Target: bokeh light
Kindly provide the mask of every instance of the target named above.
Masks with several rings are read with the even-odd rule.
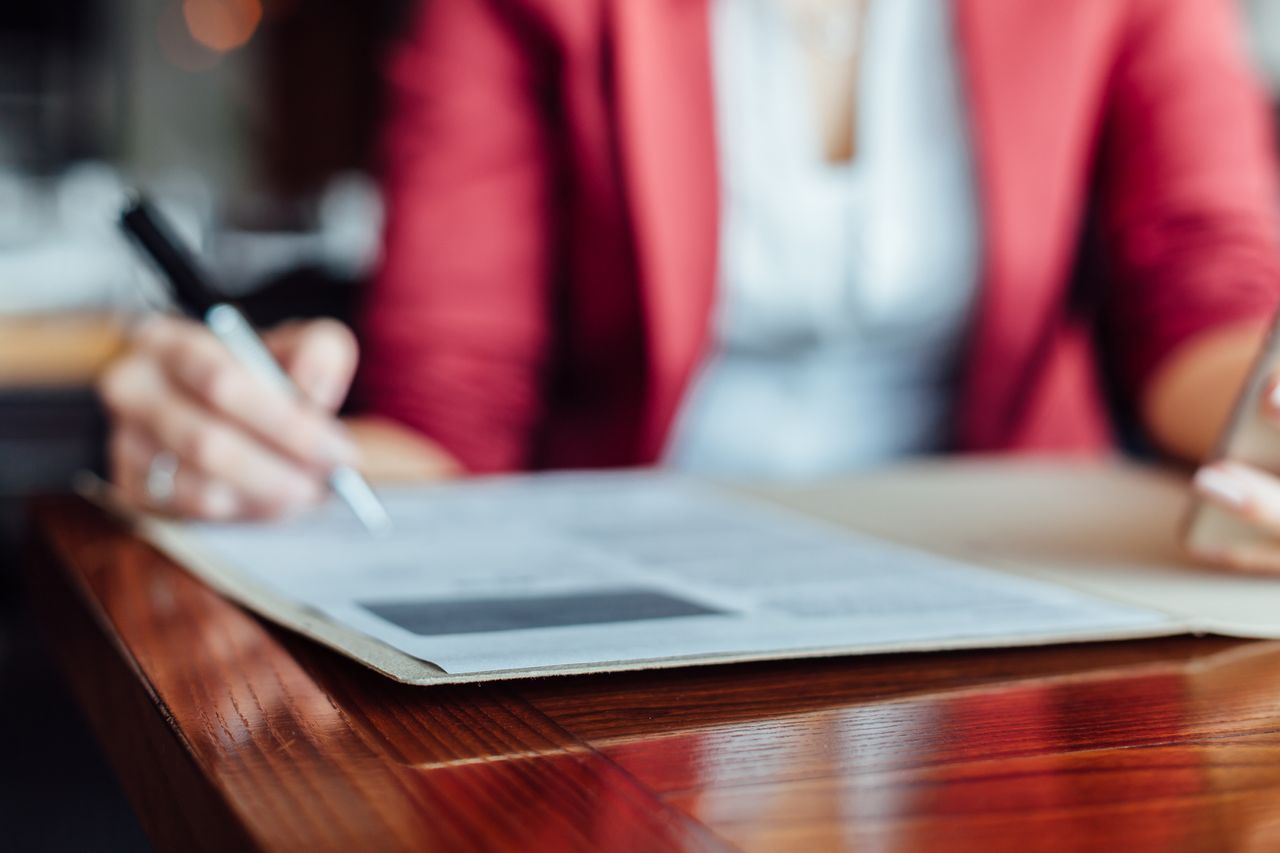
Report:
[[[197,42],[215,52],[224,53],[244,45],[253,35],[262,19],[263,11],[260,0],[183,0],[183,13],[189,32]]]

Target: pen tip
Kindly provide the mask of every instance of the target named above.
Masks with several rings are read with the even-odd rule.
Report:
[[[386,539],[391,533],[393,528],[388,516],[384,515],[374,519],[367,518],[363,519],[366,529],[373,538],[378,539]]]
[[[331,487],[344,501],[372,537],[381,538],[390,534],[393,526],[390,516],[368,484],[354,469],[343,467],[332,472],[330,480]]]

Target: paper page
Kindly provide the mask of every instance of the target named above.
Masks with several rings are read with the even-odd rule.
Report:
[[[1191,630],[1245,637],[1280,638],[1280,578],[1263,574],[1235,573],[1194,561],[1177,540],[1192,497],[1186,472],[1109,461],[1094,462],[1003,459],[902,465],[874,475],[818,486],[768,491],[768,496],[800,511],[890,539],[924,545],[937,552],[1116,600],[1133,602],[1168,613]]]
[[[384,540],[370,539],[338,504],[282,526],[197,525],[184,528],[204,553],[239,574],[309,606],[343,624],[454,674],[705,656],[756,656],[852,647],[895,647],[982,637],[999,646],[1026,636],[1066,639],[1157,628],[1171,619],[1159,611],[1119,603],[1040,581],[1010,575],[866,537],[674,475],[640,472],[491,478],[435,486],[383,490],[396,530]]]

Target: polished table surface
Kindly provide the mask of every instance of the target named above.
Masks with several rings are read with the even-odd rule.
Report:
[[[867,657],[515,682],[486,686],[415,688],[394,683],[232,605],[78,498],[41,501],[28,568],[32,590],[64,670],[152,838],[161,849],[380,850],[417,849],[754,850],[1280,850],[1280,644],[1197,638],[1002,651]]]

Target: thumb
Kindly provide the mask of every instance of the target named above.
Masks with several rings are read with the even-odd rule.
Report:
[[[334,320],[323,319],[314,321],[291,323],[278,328],[266,335],[266,342],[305,398],[325,411],[335,412],[345,399],[354,375],[358,357],[357,343],[354,335],[348,327]]]

